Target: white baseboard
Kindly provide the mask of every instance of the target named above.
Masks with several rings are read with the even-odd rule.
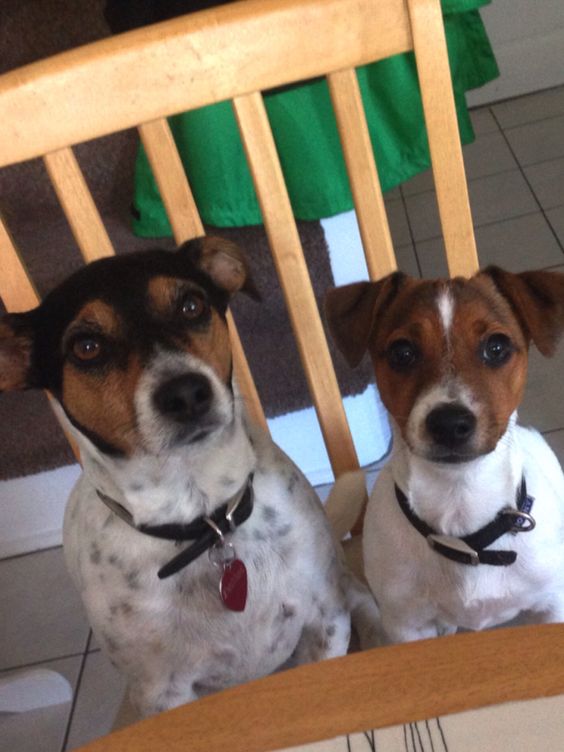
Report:
[[[493,47],[500,70],[500,77],[486,85],[467,94],[467,102],[470,107],[482,105],[534,92],[564,84],[564,66],[562,62],[564,46],[564,28],[556,28],[540,37],[534,37],[509,41]]]
[[[486,104],[550,88],[564,84],[564,67],[562,63],[564,47],[564,18],[562,0],[502,0],[495,0],[479,9],[500,69],[500,77],[489,84],[468,94],[467,101],[472,106]]]
[[[61,544],[62,540],[62,524],[64,511],[69,494],[80,473],[79,465],[73,465],[50,471],[0,482],[0,559]]]

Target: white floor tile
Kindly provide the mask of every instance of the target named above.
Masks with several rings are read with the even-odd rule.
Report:
[[[395,252],[398,269],[406,274],[415,277],[420,277],[420,274],[416,256],[413,244],[397,247],[396,246]]]
[[[107,657],[100,652],[88,654],[86,661],[77,697],[73,715],[66,749],[71,750],[111,731],[125,691],[125,682],[122,676],[112,665]]]
[[[469,182],[469,190],[473,219],[475,227],[538,211],[538,206],[521,172],[516,169],[499,174],[480,178]],[[434,192],[428,192],[406,198],[406,205],[413,234],[416,242],[438,237],[441,233],[438,211]]]
[[[24,713],[0,715],[0,748],[6,752],[60,752],[63,743],[72,703],[67,703],[46,708],[29,711]],[[75,689],[82,658],[82,656],[43,663],[41,667],[57,671],[67,678],[74,690]]]
[[[553,431],[564,427],[564,401],[562,397],[562,380],[561,375],[564,371],[564,343],[561,343],[554,357],[549,359],[545,358],[539,354],[535,347],[531,346],[528,378],[524,401],[519,410],[520,422],[526,425],[530,425],[540,431]]]
[[[550,432],[545,434],[544,437],[556,455],[563,467],[564,467],[564,428],[556,431]]]
[[[564,204],[547,211],[546,214],[547,218],[556,234],[562,246],[564,247]]]
[[[533,268],[540,269],[564,263],[564,256],[543,214],[536,213],[477,228],[476,237],[479,255],[482,265],[495,264],[515,273]]]
[[[508,128],[564,114],[564,86],[509,100],[492,106],[491,109],[502,128]]]
[[[547,160],[553,159],[564,155],[564,115],[512,128],[505,131],[508,140],[514,152],[517,159],[522,166],[530,165]]]
[[[493,132],[499,132],[499,127],[489,107],[480,107],[469,111],[470,117],[474,131],[477,136]]]
[[[61,547],[6,560],[0,561],[0,592],[2,596],[2,616],[0,620],[0,668],[9,668],[84,652],[88,634],[88,626],[81,602],[66,570]]]
[[[519,272],[534,268],[544,268],[553,266],[564,262],[564,255],[546,220],[541,212],[514,218],[497,223],[475,228],[475,235],[479,259],[481,267],[494,264],[513,272]],[[442,237],[417,243],[417,253],[424,277],[446,276],[447,268]]]
[[[523,169],[530,183],[532,189],[544,210],[564,205],[564,157],[562,158],[546,161]],[[564,142],[564,129],[561,137]]]
[[[402,191],[405,197],[413,196],[425,192],[434,190],[434,183],[432,171],[430,168],[420,173],[409,180],[402,184]]]
[[[408,245],[411,241],[411,237],[405,209],[402,200],[386,200],[385,205],[392,239],[394,247],[398,247]]]
[[[474,142],[463,147],[463,154],[467,179],[470,180],[511,170],[517,169],[518,165],[504,137],[501,132],[497,131],[479,135]]]
[[[477,124],[475,141],[462,147],[467,179],[470,180],[518,168],[518,165],[506,141],[490,113],[486,110],[478,110],[473,113],[472,122]],[[417,175],[402,185],[402,189],[405,196],[412,196],[435,189],[431,168]]]

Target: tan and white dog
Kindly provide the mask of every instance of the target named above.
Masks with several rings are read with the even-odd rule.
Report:
[[[556,457],[537,431],[516,424],[516,414],[526,383],[529,342],[533,342],[544,356],[550,356],[564,327],[564,274],[540,271],[512,274],[492,266],[470,279],[419,281],[397,272],[376,283],[362,282],[331,290],[327,300],[327,315],[333,335],[352,367],[369,351],[381,397],[390,414],[394,432],[393,455],[377,479],[366,513],[363,540],[365,575],[380,607],[383,627],[390,642],[407,641],[455,631],[458,626],[476,630],[503,623],[526,611],[537,621],[564,621],[564,477]]]
[[[0,389],[48,388],[79,447],[84,471],[72,493],[64,522],[64,547],[68,568],[79,590],[97,640],[118,669],[126,676],[133,705],[144,716],[288,666],[344,654],[349,644],[351,606],[375,610],[368,592],[356,586],[341,564],[341,553],[317,496],[301,472],[263,432],[247,424],[232,379],[232,354],[225,313],[232,295],[239,290],[253,292],[244,255],[235,245],[215,237],[192,240],[173,253],[157,250],[108,258],[85,266],[52,291],[34,311],[0,317]]]

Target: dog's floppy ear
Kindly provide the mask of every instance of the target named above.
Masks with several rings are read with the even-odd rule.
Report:
[[[31,353],[33,344],[31,330],[27,323],[27,314],[8,314],[0,318],[0,392],[4,391],[25,389],[31,387],[30,378]]]
[[[179,252],[189,252],[193,257],[194,263],[211,278],[216,285],[232,295],[240,290],[256,300],[260,300],[260,296],[251,277],[248,262],[244,253],[236,244],[229,240],[214,236],[205,236],[189,242],[180,247]]]
[[[389,303],[396,293],[406,276],[400,272],[396,272],[377,282],[358,282],[331,289],[325,296],[325,312],[330,331],[337,345],[351,367],[357,366],[365,353],[379,313],[385,303]]]
[[[515,274],[503,270],[492,265],[481,272],[492,279],[498,290],[508,301],[528,341],[532,340],[543,355],[551,356],[554,352],[558,340],[564,331],[564,274],[550,271],[531,271]]]

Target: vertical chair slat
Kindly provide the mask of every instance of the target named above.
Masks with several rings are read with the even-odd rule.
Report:
[[[203,235],[204,229],[169,126],[165,118],[138,126],[139,132],[172,227],[175,240],[179,244],[191,238]],[[228,311],[228,321],[233,350],[233,356],[235,376],[245,402],[250,419],[268,431],[266,419],[246,357],[232,315]]]
[[[45,155],[43,159],[52,183],[75,238],[84,258],[88,262],[114,254],[113,247],[71,147],[64,149]]]
[[[3,220],[0,215],[0,266],[2,270],[0,277],[0,296],[7,310],[11,312],[22,312],[35,307],[39,302],[39,297],[31,279],[26,270]]]
[[[355,69],[347,69],[327,75],[327,79],[342,145],[353,196],[370,279],[378,279],[396,270],[397,266],[385,207],[374,155],[367,125],[357,76]]]
[[[440,0],[407,0],[430,149],[436,190],[450,276],[470,276],[479,268],[459,133],[440,3]]]
[[[152,122],[143,124],[138,127],[139,133],[149,161],[177,243],[179,244],[187,240],[204,234],[204,229],[177,149],[170,128],[166,119],[160,119]]]
[[[2,270],[0,277],[0,298],[9,312],[15,313],[27,311],[37,306],[40,302],[40,298],[12,240],[8,230],[0,215],[0,266]],[[61,426],[76,458],[80,460],[79,450],[74,440],[67,432],[65,427]],[[54,401],[50,394],[46,393],[51,406],[54,407]],[[57,420],[60,420],[59,412],[54,409]]]
[[[267,234],[304,368],[335,475],[358,467],[358,462],[313,291],[269,123],[260,92],[234,98],[233,104],[259,201]]]

